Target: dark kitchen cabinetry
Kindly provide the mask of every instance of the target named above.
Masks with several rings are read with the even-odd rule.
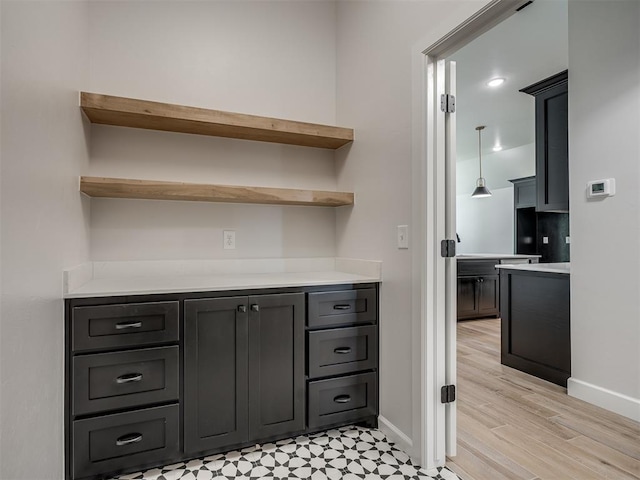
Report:
[[[510,180],[514,186],[514,246],[516,254],[528,255],[541,254],[541,262],[568,262],[570,258],[570,244],[565,240],[570,236],[569,227],[569,213],[553,212],[538,212],[535,207],[536,203],[535,191],[536,177],[527,177],[523,178]]]
[[[307,335],[309,348],[307,369],[308,375],[308,425],[311,431],[356,421],[365,422],[371,426],[377,426],[378,400],[378,334],[377,321],[378,317],[377,288],[366,288],[354,290],[310,293],[308,297],[308,310]]]
[[[186,453],[195,453],[239,445],[283,434],[293,434],[304,430],[304,293],[206,299],[185,300],[184,330],[185,334],[184,432]]]
[[[570,278],[568,274],[506,269],[501,269],[501,363],[565,387],[571,374],[570,307]]]
[[[499,316],[499,276],[495,266],[500,260],[458,259],[457,294],[457,319],[467,319],[494,316]]]
[[[378,284],[283,288],[245,291],[192,293],[77,299],[66,300],[65,397],[65,466],[67,479],[103,478],[296,435],[357,422],[377,426],[378,402]]]
[[[537,195],[536,208],[538,212],[569,212],[568,137],[568,72],[564,71],[520,90],[535,97],[536,155],[536,187]]]
[[[123,304],[105,301],[98,305],[67,304],[67,350],[66,354],[67,386],[65,394],[67,409],[67,476],[74,478],[101,476],[105,473],[151,465],[164,460],[174,460],[180,457],[179,414],[179,301],[165,301]]]

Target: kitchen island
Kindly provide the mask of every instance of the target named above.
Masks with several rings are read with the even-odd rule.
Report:
[[[501,347],[501,363],[562,386],[566,387],[571,370],[570,331],[570,263],[548,263],[546,264],[497,265],[500,275]]]

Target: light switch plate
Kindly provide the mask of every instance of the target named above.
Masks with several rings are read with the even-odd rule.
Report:
[[[408,229],[408,225],[397,225],[397,249],[409,249],[409,241],[408,236],[409,234]]]
[[[543,240],[543,244],[548,244],[549,242],[549,237],[545,236],[541,239]]]
[[[224,230],[223,233],[223,248],[226,249],[235,249],[236,247],[235,241],[236,239],[236,234],[235,230]]]

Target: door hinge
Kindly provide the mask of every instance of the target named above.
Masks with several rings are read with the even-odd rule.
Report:
[[[445,404],[454,402],[456,399],[456,394],[455,385],[446,385],[441,388],[441,403]]]
[[[441,256],[445,258],[455,257],[456,253],[456,242],[453,240],[446,240],[446,239],[441,241]]]
[[[455,96],[450,94],[442,94],[441,97],[441,111],[445,113],[454,113],[455,111]]]

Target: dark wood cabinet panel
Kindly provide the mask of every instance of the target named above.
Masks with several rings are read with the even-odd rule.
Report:
[[[536,157],[537,211],[544,212],[569,212],[568,139],[568,73],[565,71],[520,90],[535,97]]]
[[[460,259],[456,262],[458,266],[457,289],[457,319],[468,319],[499,315],[499,277],[494,265],[501,263],[499,259],[492,260]]]
[[[90,306],[79,306],[72,309],[72,338],[73,348],[75,352],[110,349],[174,341],[178,341],[178,329],[179,321],[177,300],[166,302],[155,302]]]
[[[105,472],[117,472],[132,467],[150,465],[158,462],[175,460],[179,455],[179,405],[171,405],[75,421],[73,425],[73,478],[92,476],[104,477]]]
[[[310,331],[308,335],[309,360],[308,367],[308,374],[310,378],[316,378],[349,373],[370,369],[376,369],[378,364],[378,343],[377,326],[371,325],[326,330]]]
[[[477,301],[478,297],[476,292],[477,288],[477,277],[470,276],[472,277],[459,277],[457,280],[457,314],[458,318],[464,318],[476,316],[478,309]]]
[[[249,431],[251,440],[258,440],[284,434],[292,434],[305,430],[305,412],[304,408],[305,392],[304,363],[305,356],[304,341],[305,301],[303,293],[249,296],[249,348],[248,352],[249,364]]]
[[[502,337],[501,360],[503,364],[566,387],[571,370],[570,327],[570,275],[562,274],[509,270],[501,270],[501,290]]]
[[[375,289],[353,289],[355,290],[327,292],[310,293],[308,301],[308,327],[323,328],[341,325],[363,323],[375,323],[377,316],[377,294]]]
[[[514,208],[522,208],[535,207],[537,202],[536,181],[535,175],[530,177],[526,177],[510,180],[514,185]]]
[[[248,422],[246,413],[248,406],[248,317],[246,296],[202,300],[185,300],[184,337],[184,445],[186,453],[196,453],[227,446],[242,444],[248,440]]]
[[[177,346],[151,348],[120,352],[102,353],[78,356],[73,359],[73,381],[75,385],[72,410],[76,416],[95,412],[100,412],[177,400],[179,395],[179,350]]]
[[[491,275],[479,277],[478,288],[479,288],[477,305],[478,309],[478,314],[482,316],[488,316],[497,315],[499,311],[499,277],[496,273],[495,275]]]

